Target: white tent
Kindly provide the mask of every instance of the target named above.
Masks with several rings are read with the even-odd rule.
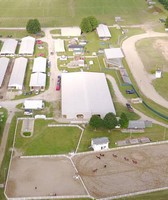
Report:
[[[65,52],[64,41],[65,40],[60,39],[56,39],[55,38],[54,43],[55,52]]]
[[[22,39],[19,51],[19,55],[33,55],[34,52],[35,38],[31,37],[32,36],[28,36],[23,38]]]
[[[43,90],[45,89],[46,81],[46,74],[42,73],[35,73],[31,74],[31,76],[29,85],[31,88],[31,90],[37,89],[39,90]]]
[[[63,27],[65,28],[61,28],[61,36],[69,36],[76,37],[74,36],[78,37],[81,36],[81,29],[78,27]]]
[[[4,42],[4,43],[1,50],[0,55],[14,55],[15,53],[18,41],[17,41],[14,39],[6,39]]]
[[[95,114],[99,115],[103,118],[108,112],[112,112],[116,114],[112,99],[110,94],[105,75],[104,73],[81,72],[75,72],[73,73],[62,73],[62,94],[61,92],[62,98],[62,116],[72,120],[75,119],[83,118],[84,119],[89,120],[91,116]]]
[[[107,25],[102,24],[98,24],[100,25],[96,28],[98,36],[100,37],[98,38],[105,39],[111,38],[111,34],[109,30]]]
[[[23,88],[24,79],[27,65],[28,61],[28,59],[23,57],[19,57],[21,58],[16,58],[15,61],[11,75],[10,80],[8,86],[8,88],[14,88],[20,90],[24,89]]]
[[[33,67],[32,72],[34,73],[38,72],[42,72],[45,73],[46,71],[46,65],[47,59],[43,57],[38,57],[34,59]]]
[[[31,110],[35,109],[34,110],[42,109],[44,106],[44,104],[42,100],[25,100],[24,103],[23,107],[24,105],[24,109],[33,109]]]
[[[4,79],[7,68],[10,60],[11,59],[3,57],[1,58],[0,59],[0,88],[2,85],[2,83]]]

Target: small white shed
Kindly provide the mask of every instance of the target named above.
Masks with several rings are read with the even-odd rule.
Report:
[[[98,151],[108,149],[109,147],[109,139],[106,137],[102,137],[100,138],[93,138],[91,141],[91,147],[92,147],[94,151]]]
[[[44,102],[41,100],[25,100],[23,106],[25,110],[28,109],[36,110],[40,110],[44,108]]]
[[[159,69],[157,69],[155,73],[155,78],[161,78],[162,76],[162,71]]]

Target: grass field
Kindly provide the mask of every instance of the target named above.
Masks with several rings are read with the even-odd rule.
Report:
[[[22,123],[22,121],[19,121],[16,138],[16,143],[15,147],[19,149],[25,155],[42,155],[61,154],[68,153],[74,151],[75,151],[80,135],[81,132],[80,129],[73,127],[52,127],[50,128],[46,126],[51,122],[43,120],[36,120],[35,123],[33,136],[29,138],[23,138],[20,134]]]
[[[159,9],[149,9],[145,1],[141,0],[79,0],[47,0],[49,1],[41,0],[18,0],[12,1],[6,0],[4,1],[0,0],[0,27],[14,27],[25,26],[29,18],[38,18],[43,26],[66,26],[79,25],[82,18],[91,15],[93,15],[98,18],[99,21],[109,24],[114,24],[114,16],[121,16],[124,24],[140,24],[146,22],[152,21],[159,18],[163,14],[161,10],[159,10],[160,14],[156,15],[152,14]]]

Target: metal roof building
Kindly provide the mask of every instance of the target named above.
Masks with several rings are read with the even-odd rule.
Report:
[[[61,36],[73,36],[71,37],[75,36],[77,37],[81,36],[81,29],[78,27],[63,27],[65,28],[61,28]]]
[[[0,86],[1,88],[4,79],[7,68],[9,64],[10,59],[5,57],[1,57],[3,58],[0,58]]]
[[[46,81],[46,74],[42,73],[34,73],[32,74],[31,75],[30,81],[29,85],[32,91],[33,90],[43,90],[45,89]]]
[[[98,36],[100,37],[98,38],[105,39],[110,39],[111,38],[111,34],[109,30],[107,25],[102,24],[98,24],[100,25],[96,28]]]
[[[41,109],[44,107],[44,104],[42,100],[25,100],[23,105],[24,109],[32,109],[36,110]]]
[[[108,112],[112,112],[116,114],[112,99],[110,94],[105,75],[104,73],[82,72],[74,72],[72,73],[62,73],[62,94],[61,92],[62,98],[62,116],[68,119],[84,119],[89,120],[91,116],[95,114],[99,115],[103,118]]]
[[[38,72],[42,72],[45,73],[46,71],[46,67],[47,59],[43,57],[38,57],[34,59],[33,67],[32,72],[34,73]]]
[[[11,75],[8,86],[8,88],[12,88],[16,89],[21,90],[23,89],[24,79],[27,65],[28,61],[28,59],[23,57],[19,57],[21,58],[16,58],[15,61]]]
[[[60,39],[56,39],[55,38],[54,43],[55,52],[65,52],[64,41],[65,40]]]
[[[29,56],[33,55],[34,52],[35,38],[31,37],[32,36],[28,36],[23,38],[22,39],[19,51],[19,55],[31,55]]]
[[[4,42],[4,43],[1,50],[0,55],[11,55],[11,56],[15,55],[15,52],[17,47],[18,41],[14,39],[6,39]]]

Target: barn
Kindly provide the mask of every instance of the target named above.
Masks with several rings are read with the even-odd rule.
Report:
[[[59,39],[55,39],[54,41],[54,45],[55,51],[56,53],[61,52],[65,52],[64,41],[65,40]]]
[[[107,25],[102,24],[98,24],[100,25],[96,28],[97,33],[99,38],[103,40],[107,40],[111,38],[111,34],[109,30]]]
[[[37,90],[40,91],[40,90],[43,91],[45,90],[46,80],[46,74],[42,73],[32,73],[30,79],[30,81],[29,86],[31,91]]]
[[[34,52],[35,40],[36,39],[30,36],[28,36],[23,38],[22,38],[19,51],[19,55],[32,56]]]
[[[62,90],[61,94],[62,96],[62,115],[64,118],[71,119],[71,120],[82,119],[89,120],[92,115],[98,115],[102,117],[102,118],[109,112],[113,112],[115,115],[116,113],[112,99],[110,93],[107,83],[106,78],[104,73],[82,72],[73,72],[71,73],[62,73]]]
[[[93,138],[91,141],[91,146],[94,151],[96,151],[105,150],[109,148],[109,139],[106,137],[102,137],[98,138]]]
[[[9,64],[10,59],[8,58],[3,57],[1,58],[0,59],[0,87],[2,87],[2,85],[5,75],[7,69]]]
[[[18,41],[14,39],[6,39],[3,44],[0,54],[0,55],[4,56],[2,55],[7,56],[14,56],[15,54],[15,52],[17,47]]]
[[[46,72],[46,67],[47,59],[43,57],[38,57],[34,59],[33,67],[32,72],[35,73],[39,72],[44,73]]]
[[[8,89],[12,89],[13,87],[13,89],[22,90],[23,88],[25,74],[28,61],[28,59],[23,57],[19,57],[21,58],[16,58],[14,64],[13,68],[9,82],[8,87]]]

